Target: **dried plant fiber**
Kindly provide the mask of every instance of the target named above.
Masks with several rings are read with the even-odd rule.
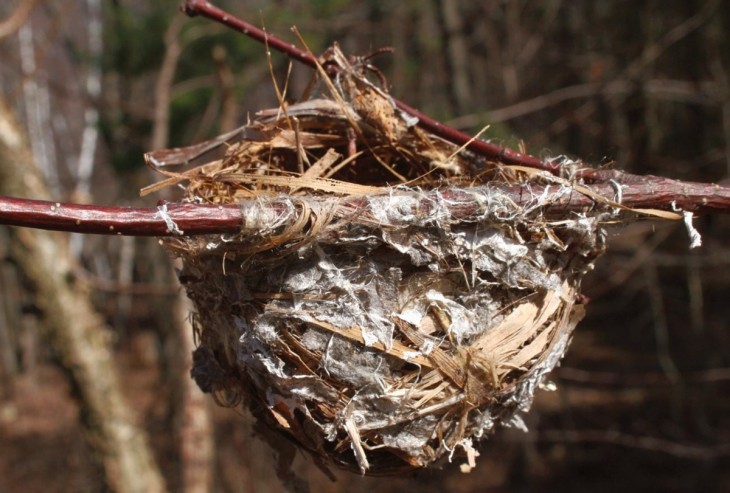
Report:
[[[224,156],[181,173],[171,173],[158,187],[185,183],[186,200],[222,204],[240,203],[245,219],[240,235],[168,238],[163,244],[185,262],[180,278],[196,308],[194,320],[199,340],[193,375],[203,391],[213,393],[222,404],[247,406],[272,429],[288,436],[321,460],[364,473],[383,474],[424,467],[458,457],[466,471],[474,466],[478,442],[501,426],[521,426],[520,413],[529,410],[534,394],[563,356],[583,309],[577,300],[581,279],[604,248],[602,225],[611,208],[557,216],[545,214],[546,204],[574,191],[567,182],[517,205],[499,186],[530,181],[522,171],[481,160],[438,138],[424,133],[395,109],[386,92],[367,78],[365,66],[343,56],[336,46],[321,58],[323,66],[338,69],[307,101],[262,112],[246,126],[227,136]],[[149,154],[152,163],[161,165],[180,149]]]

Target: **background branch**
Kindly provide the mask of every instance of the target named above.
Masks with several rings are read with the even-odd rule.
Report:
[[[24,24],[26,20],[39,0],[23,0],[8,17],[0,21],[0,40],[9,36],[10,36],[19,30]]]
[[[560,166],[551,162],[547,162],[535,157],[520,153],[512,149],[482,141],[446,125],[430,117],[405,103],[394,98],[395,105],[404,112],[418,119],[418,126],[457,145],[467,145],[468,149],[483,157],[507,164],[515,164],[545,170],[555,174],[560,173]],[[213,5],[209,2],[200,0],[188,0],[183,8],[184,12],[191,16],[200,15],[225,25],[250,37],[310,67],[315,68],[317,64],[317,60],[312,54],[300,49]]]

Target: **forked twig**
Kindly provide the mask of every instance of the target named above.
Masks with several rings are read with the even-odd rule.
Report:
[[[430,117],[403,102],[393,98],[395,105],[402,111],[418,119],[418,126],[427,131],[459,146],[466,145],[467,149],[487,159],[506,164],[514,164],[544,170],[556,175],[560,173],[562,167],[560,163],[551,161],[544,161],[536,157],[520,153],[509,148],[474,139],[470,135],[448,126]],[[189,16],[202,16],[220,23],[274,49],[312,68],[316,68],[317,60],[312,54],[297,47],[215,6],[210,2],[202,0],[187,0],[182,9]]]

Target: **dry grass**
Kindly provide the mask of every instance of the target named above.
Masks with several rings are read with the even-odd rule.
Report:
[[[185,261],[181,279],[196,306],[195,322],[200,340],[193,373],[200,387],[228,406],[244,403],[273,430],[284,432],[319,459],[365,473],[382,474],[426,466],[458,454],[465,458],[464,471],[473,467],[478,453],[473,443],[503,424],[520,426],[519,412],[528,410],[535,390],[563,355],[583,307],[575,304],[581,277],[604,248],[598,212],[546,219],[542,213],[543,196],[525,207],[500,194],[498,185],[535,178],[524,172],[485,161],[417,128],[394,107],[387,93],[367,78],[365,67],[345,57],[335,45],[322,59],[323,69],[332,73],[306,101],[261,112],[246,126],[215,141],[188,148],[149,153],[148,160],[156,165],[191,159],[219,144],[224,155],[183,172],[165,172],[168,178],[144,191],[185,183],[186,200],[214,204],[242,203],[249,234],[166,239],[166,246]],[[555,194],[570,190],[569,183],[560,183]],[[469,203],[469,214],[452,214]]]

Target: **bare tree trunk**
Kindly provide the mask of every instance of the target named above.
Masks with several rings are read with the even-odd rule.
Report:
[[[453,100],[458,114],[463,114],[469,110],[472,99],[469,78],[468,48],[462,26],[462,21],[457,2],[453,2],[449,0],[439,0],[438,5],[440,12],[441,23],[445,41],[445,57],[449,65],[448,69],[451,83],[449,85]]]
[[[74,280],[72,260],[61,248],[58,234],[28,229],[16,230],[13,241],[13,254],[29,279],[35,284],[38,305],[44,313],[49,338],[80,394],[86,428],[103,464],[108,484],[116,492],[156,492],[165,490],[165,485],[143,430],[135,422],[134,415],[123,397],[106,327],[90,303],[87,291]],[[25,197],[48,197],[48,192],[35,167],[27,144],[8,108],[0,100],[0,193]]]
[[[55,198],[61,195],[61,185],[58,171],[56,150],[51,122],[51,99],[47,81],[37,77],[36,52],[34,37],[34,29],[31,22],[26,22],[19,29],[19,41],[21,68],[23,72],[23,101],[26,114],[28,130],[31,137],[30,145],[37,168],[43,175]]]
[[[181,359],[180,381],[182,397],[178,412],[179,433],[183,492],[188,493],[209,493],[213,484],[213,461],[214,457],[213,436],[213,428],[210,397],[201,392],[189,373],[193,365],[192,355],[195,348],[195,343],[190,317],[193,307],[184,290],[181,289],[173,305],[173,318],[176,334],[179,339]]]
[[[28,17],[39,0],[23,0],[17,5],[13,11],[7,18],[0,20],[0,39],[8,37],[12,35],[24,25]]]
[[[75,200],[84,203],[91,200],[91,186],[96,157],[99,132],[99,117],[98,102],[102,89],[102,71],[103,37],[102,8],[100,0],[86,0],[87,18],[87,41],[90,60],[86,75],[86,92],[88,100],[85,105],[84,114],[84,126],[77,166],[74,172],[76,181],[73,194]],[[73,258],[80,258],[83,251],[85,239],[84,235],[72,235],[70,243],[71,254]]]
[[[207,396],[201,392],[190,375],[190,369],[193,365],[192,356],[195,346],[193,330],[189,317],[193,306],[182,288],[171,307],[173,326],[172,338],[177,348],[171,362],[175,388],[173,402],[177,436],[179,443],[181,478],[181,490],[187,493],[209,493],[213,484],[213,429],[210,402]],[[155,105],[152,149],[161,149],[168,146],[169,132],[169,123],[170,92],[174,79],[178,60],[183,48],[180,38],[184,17],[175,17],[165,33],[165,44],[166,48],[161,69],[155,87]],[[226,97],[226,88],[232,96],[232,90],[226,86],[220,65],[226,63],[217,58],[223,104],[231,107],[223,113],[229,113],[234,110],[235,104]],[[223,122],[223,128],[233,124]],[[175,266],[171,260],[171,273]],[[223,117],[223,121],[232,119]]]

